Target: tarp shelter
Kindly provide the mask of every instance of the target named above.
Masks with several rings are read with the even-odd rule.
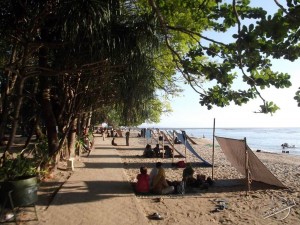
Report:
[[[168,137],[165,133],[166,132],[162,132],[163,136],[164,136],[164,140],[168,141],[169,143],[172,147],[181,157],[186,157],[174,147],[174,144]]]
[[[212,165],[200,156],[194,149],[184,135],[184,134],[179,133],[175,131],[175,133],[179,141],[181,141],[181,143],[185,145],[188,150],[195,156],[202,161],[205,166],[212,166]]]
[[[280,187],[285,188],[281,181],[278,180],[268,169],[259,159],[252,151],[247,144],[246,140],[242,140],[220,137],[215,137],[218,142],[228,161],[242,174],[246,176],[246,164],[248,161],[248,169],[251,180],[257,181],[276,186]]]

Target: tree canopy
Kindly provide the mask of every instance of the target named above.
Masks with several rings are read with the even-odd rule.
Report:
[[[269,13],[267,7],[253,7],[250,0],[209,0],[167,1],[151,0],[147,1],[83,0],[72,1],[44,0],[13,1],[3,0],[0,4],[1,11],[0,24],[0,67],[1,109],[0,140],[9,129],[14,133],[19,129],[28,132],[40,126],[47,128],[48,142],[52,144],[51,152],[55,153],[59,147],[58,131],[66,137],[73,122],[92,113],[100,119],[112,121],[118,125],[136,126],[144,122],[159,122],[160,114],[171,111],[168,97],[180,93],[178,82],[186,81],[199,95],[199,103],[209,109],[215,106],[224,107],[230,104],[242,105],[255,98],[260,98],[262,103],[258,111],[264,113],[273,113],[280,108],[272,101],[265,100],[260,91],[271,86],[278,88],[287,88],[291,86],[290,75],[272,70],[272,58],[281,58],[292,61],[299,59],[299,1],[287,0],[284,5],[274,0],[278,10],[273,14]],[[295,99],[300,106],[300,91],[295,94]]]
[[[250,99],[261,98],[262,102],[259,112],[266,113],[273,113],[280,108],[274,102],[265,100],[260,91],[273,86],[277,88],[287,88],[291,86],[290,75],[286,73],[280,73],[272,70],[272,58],[282,58],[293,61],[299,57],[299,29],[297,9],[299,5],[298,1],[286,1],[285,7],[274,1],[279,8],[274,15],[269,15],[267,7],[252,7],[250,0],[234,1],[172,1],[167,3],[163,1],[150,1],[150,6],[157,16],[163,29],[161,33],[165,36],[165,42],[173,56],[177,68],[186,80],[199,94],[200,104],[210,109],[214,106],[223,107],[233,103],[239,105],[247,103]],[[184,40],[189,43],[182,44],[186,47],[180,49],[180,40]],[[209,82],[213,85],[208,88],[204,88],[203,84]],[[236,87],[241,79],[244,84]],[[294,99],[299,100],[299,91]],[[186,39],[183,35],[188,36]]]

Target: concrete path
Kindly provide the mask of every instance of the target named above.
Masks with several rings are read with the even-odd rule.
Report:
[[[75,166],[75,171],[65,184],[62,187],[56,195],[49,208],[45,211],[39,213],[39,222],[36,224],[51,225],[60,225],[64,224],[79,225],[84,224],[123,225],[140,224],[138,225],[150,224],[137,199],[134,194],[125,174],[122,161],[117,151],[111,146],[110,139],[102,140],[102,137],[96,137],[95,148],[91,153],[89,157],[82,157],[80,162],[74,162]],[[77,168],[77,164],[82,167]]]

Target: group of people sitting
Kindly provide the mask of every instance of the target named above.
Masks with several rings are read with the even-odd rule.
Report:
[[[147,158],[159,158],[163,157],[163,156],[167,158],[173,157],[173,149],[172,149],[167,145],[164,146],[164,156],[163,154],[161,151],[159,144],[156,144],[156,147],[152,149],[151,145],[149,144],[147,144],[143,153],[143,156]]]
[[[140,169],[140,174],[137,175],[137,181],[135,185],[135,190],[137,193],[144,194],[152,193],[155,194],[175,194],[177,193],[182,194],[190,188],[203,188],[207,189],[213,182],[210,177],[205,180],[205,175],[197,175],[197,179],[193,177],[194,171],[189,163],[183,171],[183,176],[182,181],[178,181],[172,182],[167,180],[166,176],[165,171],[161,162],[157,162],[155,167],[151,171],[148,175],[147,167],[143,166]]]
[[[150,175],[147,172],[147,168],[143,166],[143,167],[140,168],[140,174],[137,175],[137,182],[135,185],[135,190],[137,193],[141,193],[145,194],[150,192],[156,194],[168,194],[173,192],[174,191],[174,187],[169,185],[166,178],[165,171],[163,167],[161,162],[156,162],[156,167],[151,170]]]

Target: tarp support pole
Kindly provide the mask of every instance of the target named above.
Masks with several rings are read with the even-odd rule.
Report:
[[[187,147],[186,146],[187,142],[186,138],[187,140],[185,133],[185,131],[182,131],[182,134],[184,139],[185,153],[185,163],[187,163],[187,150],[186,152]]]
[[[172,152],[172,164],[174,164],[174,158],[175,146],[174,148],[175,140],[175,132],[173,129],[173,139]]]
[[[250,187],[249,172],[249,159],[248,150],[247,146],[246,137],[244,138],[245,144],[245,168],[247,187],[246,195],[248,195],[249,190],[250,192]]]
[[[162,145],[163,153],[162,157],[163,159],[165,154],[164,143],[164,138],[163,131],[161,131],[162,139]]]
[[[212,180],[214,180],[214,158],[215,144],[215,119],[214,117],[213,126],[213,144],[212,159]]]

